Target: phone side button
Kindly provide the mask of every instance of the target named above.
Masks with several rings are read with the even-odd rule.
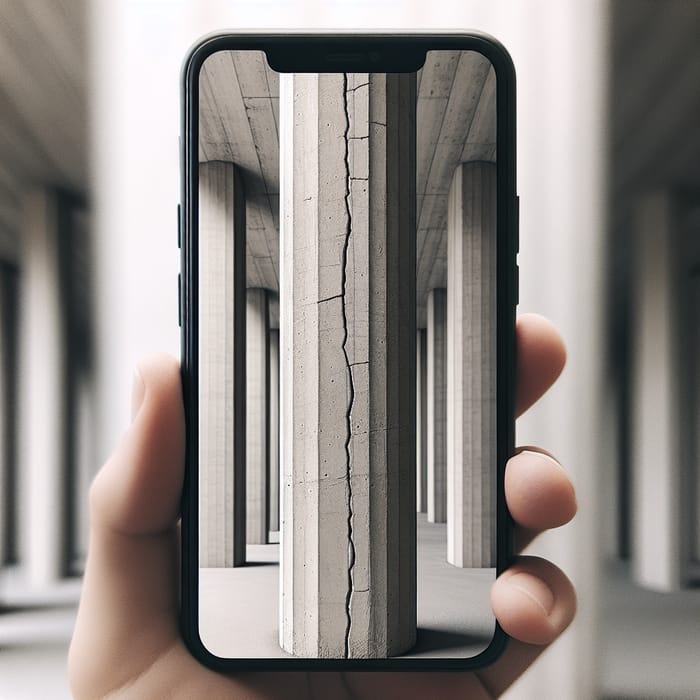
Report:
[[[178,280],[177,278],[178,284],[178,326],[181,327],[182,323],[182,303],[181,280],[181,275],[182,274],[178,273]]]
[[[178,202],[177,209],[177,233],[178,249],[182,248],[181,247],[181,206]]]
[[[515,202],[515,231],[516,251],[516,255],[519,251],[520,241],[520,199],[519,195],[516,195]]]
[[[514,282],[514,306],[518,306],[519,302],[519,267],[516,263],[515,269]]]

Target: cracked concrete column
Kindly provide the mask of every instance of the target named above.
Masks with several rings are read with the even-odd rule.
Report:
[[[279,469],[280,465],[279,460],[279,329],[270,328],[268,336],[269,361],[268,380],[268,472],[269,476],[268,489],[268,528],[270,541],[279,542],[279,501]]]
[[[246,540],[248,544],[266,544],[268,540],[268,469],[267,446],[268,336],[268,312],[266,290],[262,288],[248,288],[246,292],[246,514]]]
[[[495,384],[496,362],[495,326],[496,200],[496,164],[487,162],[462,163],[455,171],[448,199],[447,340],[447,495],[447,561],[459,567],[493,567],[496,563],[496,535],[495,520],[496,498],[496,399]]]
[[[415,75],[282,74],[280,96],[282,230],[281,235],[281,460],[283,468],[281,646],[292,654],[314,657],[380,658],[408,651],[416,639],[415,451]]]
[[[242,361],[245,338],[245,317],[234,313],[234,297],[245,293],[245,202],[242,181],[233,164],[225,162],[199,163],[199,320],[199,401],[200,424],[206,428],[199,433],[200,476],[199,485],[200,528],[200,567],[230,567],[245,563],[246,527],[246,495],[244,461],[244,419],[242,405],[234,407],[234,361]]]
[[[430,289],[427,298],[427,477],[427,518],[429,522],[442,523],[446,521],[447,510],[447,495],[446,491],[447,469],[446,415],[446,390],[447,294],[444,288]]]
[[[417,329],[416,336],[416,510],[420,513],[427,513],[427,369],[427,362],[426,329]]]

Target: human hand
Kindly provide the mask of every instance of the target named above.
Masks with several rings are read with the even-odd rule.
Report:
[[[179,364],[171,357],[155,356],[141,363],[133,391],[133,421],[121,444],[96,477],[90,491],[91,531],[82,596],[69,656],[69,676],[75,698],[195,699],[244,698],[252,700],[319,697],[326,698],[477,699],[498,697],[570,623],[576,609],[574,587],[556,566],[536,557],[521,557],[492,585],[492,607],[501,626],[512,637],[503,655],[494,664],[474,672],[448,673],[281,672],[221,674],[203,667],[188,651],[179,635],[179,506],[183,480],[185,440]],[[574,488],[560,465],[549,455],[534,448],[521,449],[508,462],[505,478],[506,501],[516,524],[516,540],[519,551],[541,531],[567,523],[576,511]],[[523,315],[517,322],[517,414],[529,408],[553,383],[565,363],[565,350],[559,335],[547,320],[535,315]]]

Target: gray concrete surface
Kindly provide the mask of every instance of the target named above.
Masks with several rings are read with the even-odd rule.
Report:
[[[415,610],[415,385],[398,379],[415,374],[415,236],[409,234],[415,229],[415,76],[317,75],[283,75],[280,94],[282,197],[281,267],[282,411],[284,504],[282,550],[282,636],[284,649],[299,655],[341,657],[384,657],[411,647],[415,637],[415,619],[404,611]]]
[[[473,162],[460,165],[455,172],[449,198],[448,225],[447,354],[447,437],[448,451],[447,559],[452,565],[465,567],[494,566],[496,551],[495,529],[496,485],[495,418],[496,406],[495,279],[496,223],[496,167],[494,163]]]
[[[279,329],[270,328],[268,335],[268,352],[269,356],[268,371],[268,428],[267,432],[268,448],[268,525],[269,533],[276,533],[276,539],[269,539],[274,536],[268,535],[268,541],[279,541],[280,503],[279,418]]]
[[[41,590],[31,589],[21,571],[4,570],[0,574],[0,700],[37,700],[47,698],[54,700],[69,700],[72,696],[69,689],[66,664],[68,647],[74,625],[80,583],[79,579],[67,579]]]
[[[246,289],[246,540],[247,544],[266,544],[268,540],[268,453],[267,430],[268,374],[268,315],[266,290],[260,288],[250,289]]]
[[[417,200],[416,204],[417,250],[416,282],[418,327],[425,327],[427,291],[432,288],[446,286],[446,206],[452,174],[459,161],[494,161],[496,152],[496,122],[495,75],[488,61],[478,52],[430,51],[423,69],[417,73],[417,119],[419,139],[416,150]],[[223,52],[212,55],[204,63],[200,86],[200,161],[233,161],[240,166],[245,179],[250,236],[247,243],[247,282],[250,287],[279,288],[279,152],[275,129],[279,130],[279,76],[268,68],[263,52]]]
[[[427,297],[427,437],[428,444],[427,463],[428,478],[427,491],[427,517],[430,522],[446,522],[447,514],[447,453],[446,432],[447,388],[446,384],[447,300],[446,289],[437,288],[429,291]]]
[[[426,329],[417,329],[416,336],[416,510],[423,513],[427,512],[427,492],[428,486],[427,463],[427,358]]]
[[[246,226],[241,214],[244,209],[242,188],[231,163],[213,162],[200,165],[199,318],[199,376],[200,386],[199,417],[202,428],[199,433],[200,473],[200,563],[209,566],[231,566],[241,564],[245,556],[245,492],[244,475],[234,468],[236,452],[236,417],[233,403],[234,371],[233,355],[238,334],[231,302],[236,284],[233,265],[236,227]]]
[[[700,589],[668,593],[661,593],[643,589],[632,583],[630,567],[625,562],[606,562],[603,579],[600,616],[601,626],[599,638],[601,644],[599,682],[601,700],[696,700],[700,695],[700,667],[698,663],[698,650],[700,642]]]
[[[417,605],[417,638],[415,646],[401,657],[472,656],[483,649],[493,631],[494,620],[490,609],[489,591],[495,575],[492,569],[465,569],[453,567],[445,562],[446,525],[428,523],[424,514],[418,514]],[[202,637],[210,650],[222,656],[292,658],[280,646],[278,640],[279,615],[278,594],[279,582],[278,545],[247,545],[247,566],[228,569],[200,569],[200,612],[202,616]]]

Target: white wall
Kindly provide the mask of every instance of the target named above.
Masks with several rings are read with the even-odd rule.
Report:
[[[496,3],[483,0],[408,1],[392,0],[251,0],[160,0],[120,2],[93,0],[92,40],[95,86],[93,97],[97,225],[100,249],[96,278],[100,284],[98,305],[101,408],[99,454],[106,455],[128,420],[128,394],[133,365],[142,353],[158,348],[178,353],[176,278],[178,266],[175,210],[178,194],[179,69],[187,47],[205,32],[226,28],[474,28],[497,36],[512,53],[518,77],[518,178],[521,201],[521,309],[547,314],[561,328],[569,347],[569,367],[554,391],[518,425],[519,442],[543,445],[555,452],[574,476],[582,509],[575,524],[538,542],[532,550],[552,558],[570,574],[580,590],[580,613],[574,627],[510,693],[509,698],[594,698],[596,585],[598,570],[595,494],[599,465],[597,409],[599,398],[601,238],[603,225],[603,63],[605,7],[603,0],[579,3],[556,0],[517,0]]]

